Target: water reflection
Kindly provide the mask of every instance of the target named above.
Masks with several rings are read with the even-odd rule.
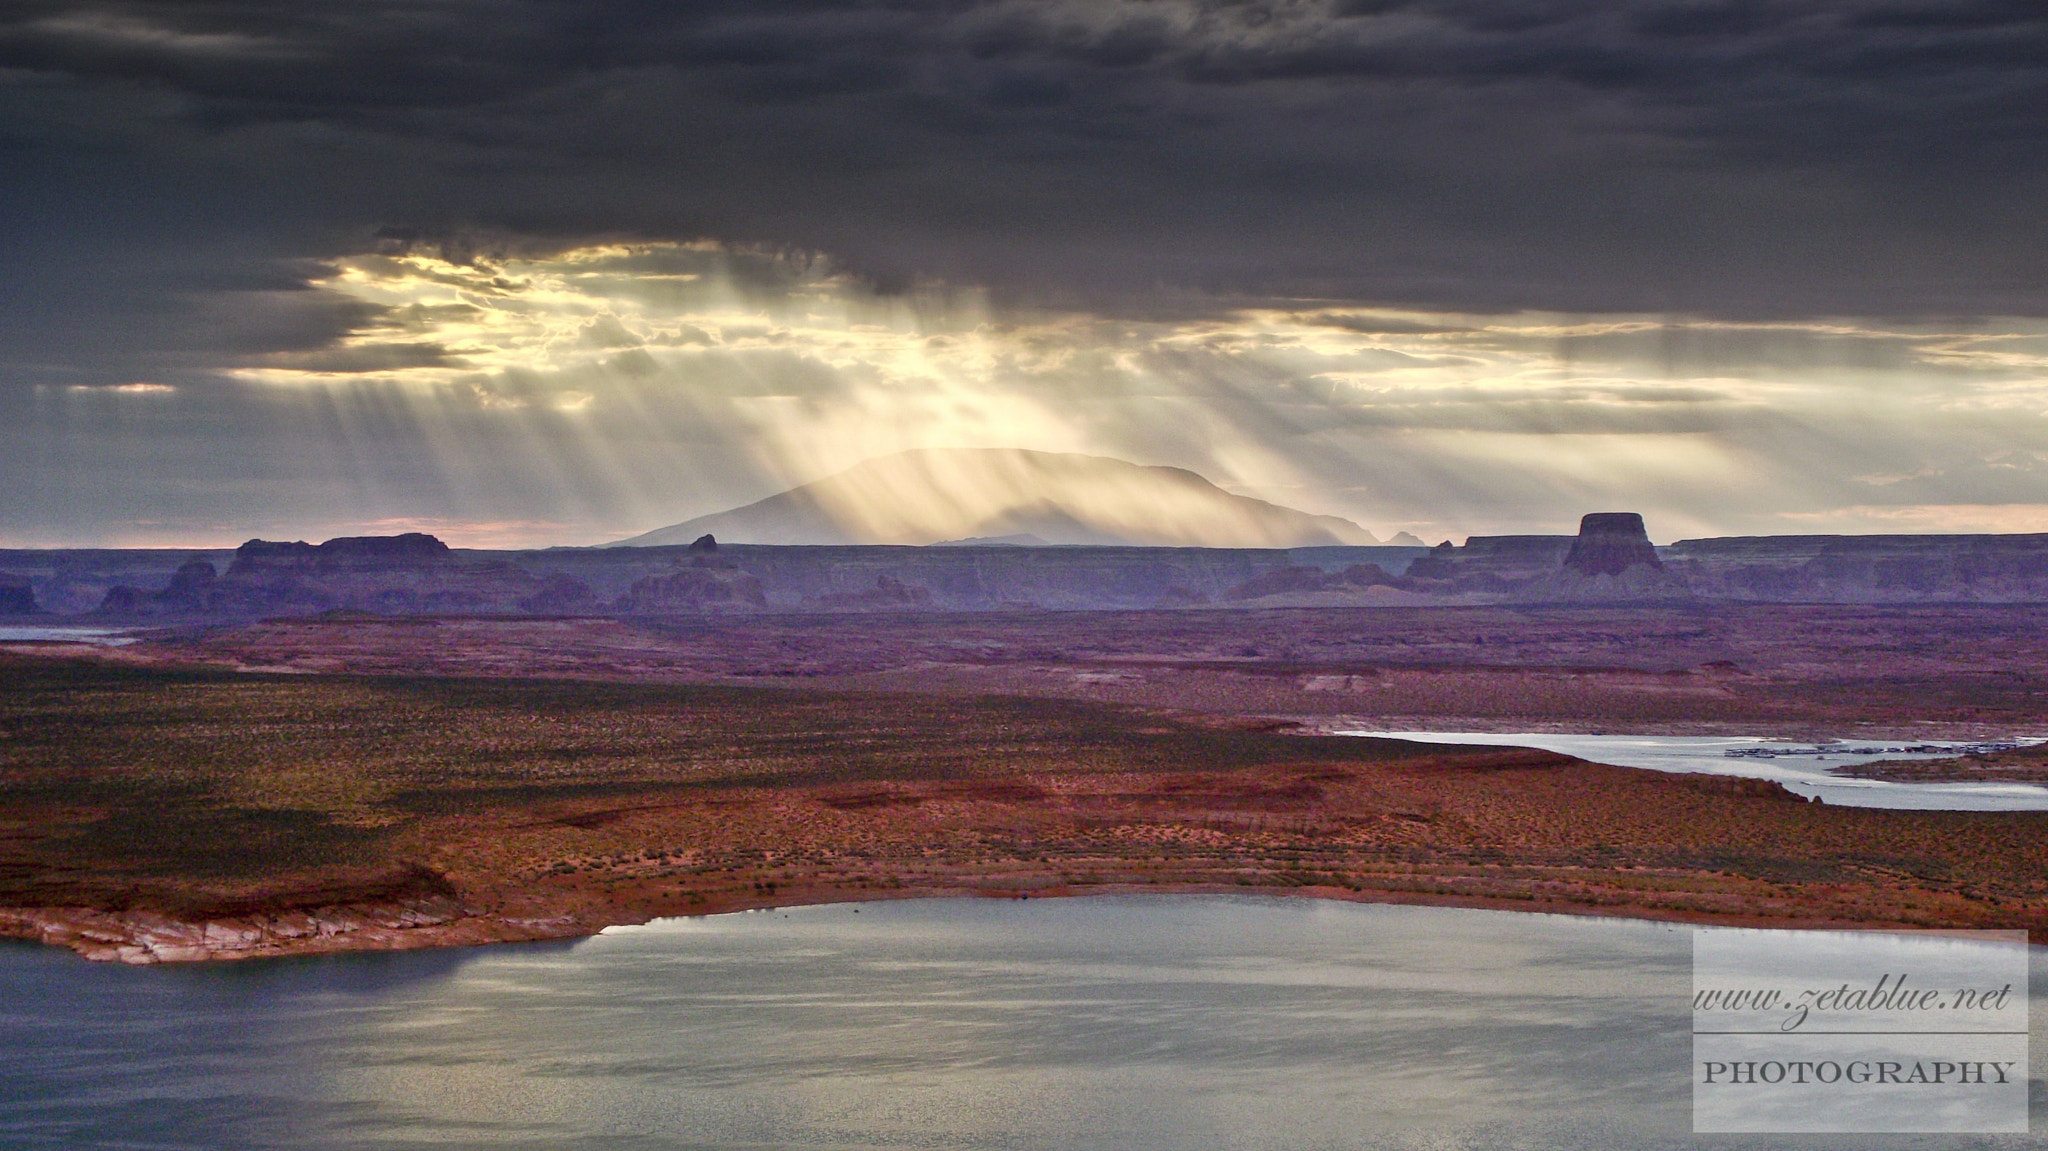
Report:
[[[0,950],[0,1142],[10,1146],[303,1147],[1533,1148],[1694,1146],[1688,1111],[1690,939],[1687,929],[1643,922],[1274,899],[1187,896],[1036,901],[916,901],[671,920],[574,943],[191,968],[111,969],[25,946]],[[1833,1143],[1802,1136],[1807,1146],[1956,1146],[1930,1139]],[[1769,1147],[1770,1140],[1716,1139],[1716,1146]]]

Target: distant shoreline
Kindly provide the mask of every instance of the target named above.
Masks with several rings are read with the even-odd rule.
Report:
[[[1968,754],[1950,758],[1926,760],[1893,760],[1835,767],[1833,773],[1842,776],[1908,783],[1958,782],[2028,784],[2048,786],[2048,745],[2036,745],[1986,754]]]

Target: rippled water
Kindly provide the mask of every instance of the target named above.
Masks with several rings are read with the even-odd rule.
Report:
[[[1786,756],[1769,759],[1726,756],[1728,749],[1769,746],[1770,741],[1741,737],[1382,731],[1359,730],[1340,733],[1435,743],[1497,745],[1541,748],[1609,765],[1675,772],[1696,772],[1772,780],[1803,796],[1818,796],[1829,804],[1919,810],[2048,810],[2048,788],[2024,784],[1963,782],[1953,783],[1908,783],[1840,777],[1829,774],[1830,767],[1892,759],[1932,759],[1938,756],[1890,753],[1882,750],[1899,742],[1843,741],[1828,757]],[[1812,747],[1811,742],[1787,746]]]
[[[1689,931],[1645,922],[1260,898],[1154,896],[1034,901],[945,900],[835,906],[665,921],[573,943],[138,970],[95,965],[28,944],[0,948],[0,1144],[11,1147],[724,1148],[1689,1148]],[[1799,1139],[1802,1147],[2035,1146],[2021,1139]],[[1713,1147],[1771,1147],[1773,1140],[1715,1137]]]

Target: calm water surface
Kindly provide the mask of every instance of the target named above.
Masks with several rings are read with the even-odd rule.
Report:
[[[573,943],[138,970],[96,965],[31,945],[0,946],[0,1146],[44,1148],[1100,1148],[1104,1149],[1341,1148],[1765,1148],[1787,1140],[1689,1134],[1689,930],[1641,922],[1260,898],[1154,896],[1031,901],[943,900],[848,905],[665,921]],[[2040,1147],[2027,1137],[1800,1137],[1798,1147]],[[2037,947],[2034,986],[2048,986]]]
[[[2011,811],[2048,810],[2048,787],[2005,783],[1909,783],[1841,777],[1829,774],[1832,767],[1886,760],[1936,759],[1940,756],[1886,752],[1901,741],[1843,740],[1831,745],[1828,756],[1790,755],[1769,759],[1727,756],[1726,751],[1779,745],[1811,748],[1810,742],[1764,740],[1754,737],[1442,732],[1357,730],[1339,734],[1393,738],[1419,742],[1534,747],[1604,764],[1663,771],[1720,774],[1777,781],[1798,795],[1820,798],[1830,804],[1898,809]]]
[[[94,644],[104,646],[120,646],[136,642],[136,638],[129,634],[129,629],[61,626],[0,626],[0,642],[51,641]]]

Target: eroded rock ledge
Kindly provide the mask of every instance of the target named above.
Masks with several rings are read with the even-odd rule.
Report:
[[[276,891],[230,893],[209,901],[187,893],[167,892],[157,901],[145,896],[126,907],[70,905],[0,909],[0,934],[68,948],[91,960],[135,964],[202,961],[350,951],[378,951],[554,938],[587,934],[596,928],[575,915],[527,909],[486,908],[462,897],[445,877],[417,864],[381,874],[316,882]]]
[[[593,929],[574,917],[512,918],[482,915],[451,901],[433,899],[414,902],[341,906],[212,920],[189,921],[146,910],[112,912],[76,907],[0,910],[0,933],[67,948],[89,959],[134,964],[222,960],[352,951],[379,951],[569,937],[589,934]]]

